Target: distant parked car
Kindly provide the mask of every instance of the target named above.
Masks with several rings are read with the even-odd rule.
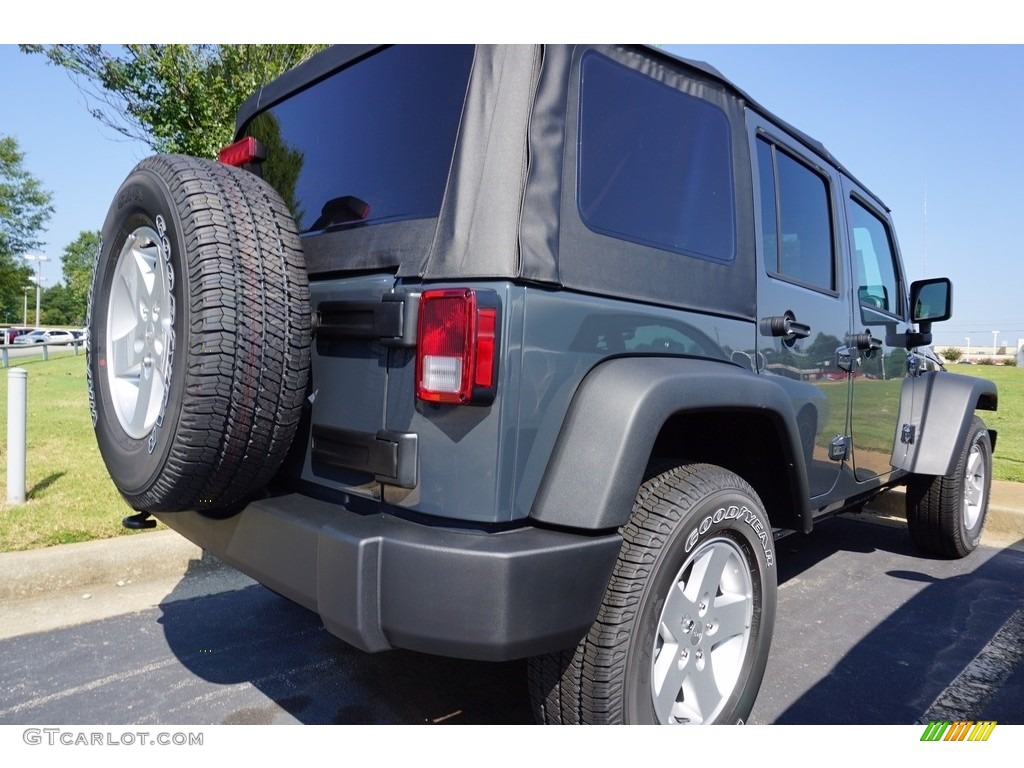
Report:
[[[75,338],[70,332],[61,330],[46,330],[38,329],[24,335],[18,336],[13,343],[20,345],[25,344],[58,343],[62,343],[69,344],[74,342]]]
[[[14,341],[15,344],[31,344],[42,343],[46,341],[45,335],[45,331],[40,330],[36,330],[28,333],[19,335]]]
[[[26,334],[32,331],[34,329],[21,327],[11,327],[3,331],[3,342],[9,344],[14,343],[15,339],[22,335]]]

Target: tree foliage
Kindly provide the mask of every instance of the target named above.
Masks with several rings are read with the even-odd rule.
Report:
[[[39,236],[53,212],[50,193],[42,188],[42,184],[23,167],[24,157],[15,138],[8,136],[0,136],[0,254],[7,256],[19,256],[40,245]]]
[[[0,136],[0,317],[4,322],[21,321],[23,304],[23,289],[30,279],[31,272],[20,257],[41,244],[40,236],[53,212],[50,193],[24,168],[24,157],[15,138],[8,136]]]
[[[44,54],[51,63],[67,69],[87,98],[91,114],[124,136],[142,141],[158,152],[171,152],[211,158],[233,138],[235,114],[242,102],[263,85],[322,49],[323,45],[128,45],[115,47],[94,45],[42,45],[20,46],[24,52]]]
[[[41,326],[83,326],[85,321],[85,308],[79,305],[69,288],[60,283],[42,291],[41,306]]]
[[[69,317],[68,324],[83,324],[87,306],[89,288],[91,283],[97,254],[100,246],[100,231],[82,231],[74,241],[66,246],[61,257],[63,280],[67,293],[66,313]]]

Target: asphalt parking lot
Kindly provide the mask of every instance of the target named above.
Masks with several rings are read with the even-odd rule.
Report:
[[[173,532],[164,530],[31,552],[0,555],[0,693],[0,723],[438,723],[526,724],[531,721],[523,663],[481,664],[400,652],[366,656],[327,634],[316,615],[281,598],[209,556]],[[791,618],[777,625],[768,673],[752,718],[753,723],[911,723],[952,698],[964,707],[962,690],[977,691],[974,669],[1004,655],[998,685],[989,684],[983,697],[970,693],[973,716],[1024,724],[1024,668],[1017,651],[1000,649],[1006,637],[1023,648],[1014,619],[1024,613],[1024,504],[1001,486],[995,491],[986,535],[978,552],[960,562],[920,558],[909,543],[897,497],[876,505],[872,514],[844,516],[821,524],[812,536],[780,540],[780,614]]]

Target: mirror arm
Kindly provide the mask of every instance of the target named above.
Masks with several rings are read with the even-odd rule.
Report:
[[[932,334],[930,333],[908,332],[905,336],[905,345],[907,349],[912,349],[917,347],[928,346],[932,344]]]
[[[918,347],[932,345],[932,334],[931,330],[932,323],[928,321],[923,321],[918,323],[919,329],[917,332],[909,331],[905,334],[905,345],[907,349],[912,349]]]

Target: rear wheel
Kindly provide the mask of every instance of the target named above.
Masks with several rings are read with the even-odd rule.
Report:
[[[274,190],[250,173],[213,162],[184,156],[156,156],[140,162],[121,186],[105,221],[90,297],[87,348],[90,404],[99,447],[114,483],[134,509],[150,512],[230,508],[267,483],[280,466],[298,429],[309,372],[311,320],[308,285],[299,241],[290,212]]]
[[[623,546],[596,622],[575,650],[531,661],[531,690],[538,718],[545,722],[697,724],[745,722],[751,711],[764,674],[774,624],[776,588],[772,534],[759,499],[749,485],[733,473],[716,466],[691,463],[654,476],[640,488],[629,524],[623,529]]]
[[[575,649],[533,657],[528,660],[528,682],[535,719],[541,724],[560,725],[581,724],[582,707],[581,700],[581,686],[584,643],[580,643]]]
[[[959,447],[956,465],[950,474],[942,476],[915,475],[909,480],[906,495],[908,528],[914,544],[925,552],[953,558],[964,557],[974,550],[979,543],[988,507],[992,473],[992,452],[989,434],[983,421],[975,415]]]

